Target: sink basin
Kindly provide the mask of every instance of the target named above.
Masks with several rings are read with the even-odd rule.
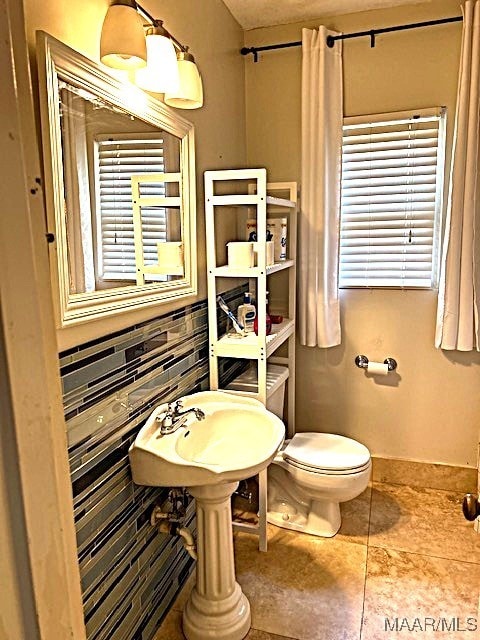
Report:
[[[263,471],[273,459],[283,441],[285,430],[283,422],[255,399],[223,392],[213,391],[194,394],[181,398],[184,410],[195,407],[202,410],[206,417],[199,422],[192,411],[186,418],[185,423],[172,433],[165,435],[160,434],[160,423],[168,408],[166,404],[157,407],[150,416],[129,450],[130,464],[134,482],[141,485],[186,487],[196,500],[197,522],[197,581],[185,605],[182,618],[184,635],[189,640],[242,640],[247,634],[251,624],[250,605],[235,577],[232,536],[231,496],[238,486],[238,482]]]
[[[205,414],[205,419],[198,421],[193,413],[189,415],[185,423],[172,434],[160,435],[160,423],[156,420],[167,410],[167,405],[162,405],[155,409],[138,435],[129,452],[131,468],[134,482],[143,485],[192,487],[240,481],[256,474],[267,466],[273,459],[284,438],[285,429],[281,420],[256,400],[242,396],[220,392],[202,392],[182,398],[183,410],[198,406]]]

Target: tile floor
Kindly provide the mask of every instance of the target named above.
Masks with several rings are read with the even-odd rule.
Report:
[[[266,555],[258,551],[256,537],[249,534],[235,533],[235,551],[237,578],[251,604],[252,628],[247,638],[251,640],[355,640],[422,639],[474,640],[480,637],[480,537],[463,518],[460,507],[463,493],[374,482],[358,499],[342,505],[343,521],[340,532],[333,539],[322,539],[269,526],[269,547]],[[154,640],[181,640],[181,610],[193,582],[191,578],[165,620]]]

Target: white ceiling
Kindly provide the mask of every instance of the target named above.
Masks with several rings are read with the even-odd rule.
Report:
[[[224,3],[241,26],[246,30],[269,26],[299,22],[322,17],[352,13],[382,8],[411,4],[418,4],[434,0],[223,0]]]

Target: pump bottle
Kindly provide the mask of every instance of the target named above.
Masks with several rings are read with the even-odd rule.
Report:
[[[255,306],[251,303],[251,293],[247,291],[244,295],[244,300],[243,304],[239,305],[237,312],[237,318],[240,323],[244,326],[246,332],[254,332],[254,323],[256,316],[256,310]]]

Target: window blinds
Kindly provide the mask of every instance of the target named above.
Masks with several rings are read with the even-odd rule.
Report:
[[[438,228],[441,216],[444,160],[444,110],[419,114],[398,114],[396,118],[346,120],[343,129],[339,287],[432,287],[435,283]]]
[[[165,173],[164,150],[164,141],[157,136],[153,139],[117,138],[112,136],[108,139],[97,139],[98,185],[98,209],[100,213],[97,223],[99,276],[105,280],[136,280],[131,180],[131,175]],[[157,263],[157,243],[167,239],[166,216],[165,207],[144,207],[142,211],[142,222],[144,257],[144,264]],[[142,184],[142,195],[165,196],[165,184]],[[160,276],[148,276],[148,279],[160,279]]]

